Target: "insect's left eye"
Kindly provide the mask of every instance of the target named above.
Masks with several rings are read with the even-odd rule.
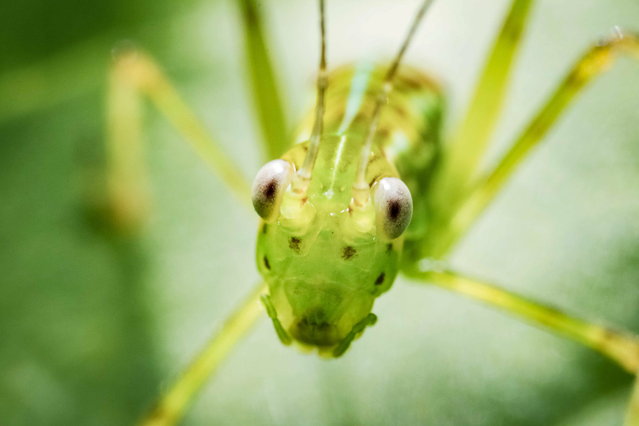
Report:
[[[377,185],[374,196],[374,203],[375,207],[378,232],[388,239],[394,239],[400,236],[405,230],[411,221],[413,204],[411,195],[409,189],[400,179],[393,177],[387,177],[380,180]]]
[[[281,200],[281,196],[288,186],[290,181],[293,169],[292,165],[284,160],[279,159],[268,162],[258,172],[253,182],[252,191],[252,202],[256,211],[264,220],[268,221],[274,218],[278,206]]]

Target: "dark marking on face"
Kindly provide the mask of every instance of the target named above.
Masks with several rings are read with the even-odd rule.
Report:
[[[300,239],[296,237],[291,237],[289,240],[289,248],[297,253],[300,253],[301,249],[301,239]]]
[[[266,223],[264,223],[262,227],[262,234],[266,234],[268,230],[268,224]]]
[[[269,261],[266,255],[265,257],[264,255],[263,259],[264,265],[268,271],[269,269],[270,271],[271,267]]]
[[[396,200],[390,200],[388,204],[388,217],[395,222],[401,213],[402,207],[400,202]]]
[[[375,285],[377,286],[381,285],[384,281],[385,277],[385,273],[383,271],[377,278],[375,281]]]
[[[357,250],[351,246],[345,246],[342,251],[342,257],[344,260],[348,260],[355,256],[357,254]]]
[[[386,249],[387,253],[388,253],[392,252],[393,248],[393,244],[392,243],[388,243],[386,247]]]

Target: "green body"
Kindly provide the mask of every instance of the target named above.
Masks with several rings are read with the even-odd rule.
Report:
[[[438,87],[429,79],[414,69],[405,69],[397,76],[394,89],[382,114],[367,170],[367,180],[372,188],[382,178],[400,176],[410,189],[415,203],[413,220],[404,236],[391,241],[376,234],[374,226],[375,213],[371,206],[356,213],[350,207],[358,159],[385,67],[364,65],[354,68],[346,66],[331,73],[326,99],[325,130],[302,210],[289,211],[285,197],[278,218],[261,225],[258,235],[257,250],[257,265],[268,286],[269,296],[263,299],[280,337],[286,343],[293,340],[305,346],[318,347],[321,354],[340,355],[365,327],[376,321],[371,312],[375,298],[390,288],[400,267],[400,257],[406,244],[405,257],[417,252],[427,230],[427,193],[430,175],[436,158],[442,101]],[[281,157],[293,164],[296,170],[301,168],[309,143],[299,143]],[[301,138],[306,140],[312,117],[302,125]]]

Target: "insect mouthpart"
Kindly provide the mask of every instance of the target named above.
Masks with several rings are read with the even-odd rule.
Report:
[[[304,316],[296,323],[291,327],[290,332],[293,337],[300,342],[315,346],[332,346],[338,343],[343,338],[339,335],[337,326],[326,320],[326,316],[323,310],[316,310]]]

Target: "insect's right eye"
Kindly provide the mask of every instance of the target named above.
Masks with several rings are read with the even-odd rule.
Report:
[[[258,172],[253,182],[252,191],[252,202],[255,209],[259,216],[268,221],[274,218],[278,206],[281,200],[281,196],[288,186],[290,181],[293,169],[292,165],[284,160],[279,159],[268,162]]]

